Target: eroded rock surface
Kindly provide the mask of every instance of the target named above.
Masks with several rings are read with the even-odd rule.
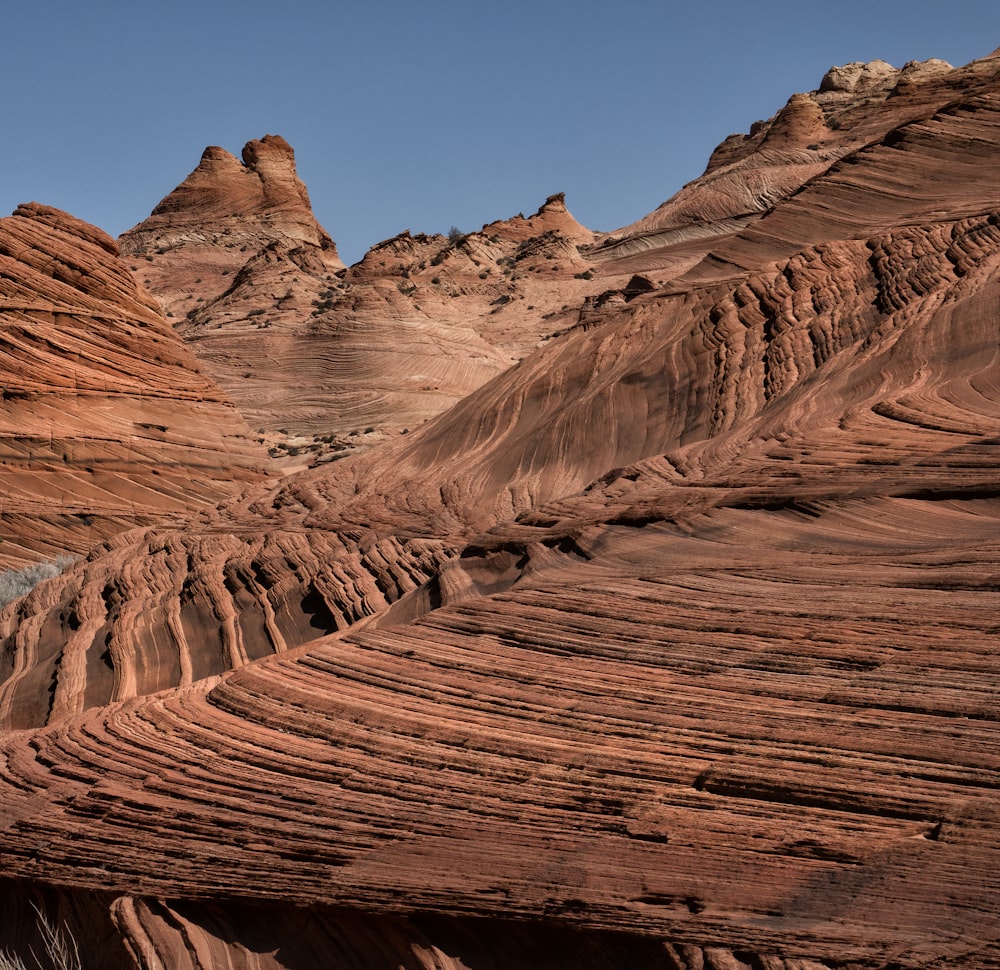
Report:
[[[99,540],[134,526],[161,523],[193,509],[208,507],[250,483],[263,481],[267,457],[260,445],[252,441],[246,423],[217,387],[199,371],[198,363],[163,318],[150,294],[138,288],[117,254],[116,242],[100,231],[56,209],[30,203],[0,222],[0,474],[1,568],[84,553]]]
[[[0,739],[0,852],[8,899],[44,883],[44,905],[95,926],[121,949],[120,966],[307,968],[336,950],[347,966],[661,968],[676,970],[846,970],[1000,967],[1000,805],[1000,638],[1000,392],[996,310],[1000,297],[1000,205],[992,163],[1000,146],[1000,61],[987,59],[963,69],[914,71],[903,92],[880,67],[829,82],[843,118],[858,119],[823,170],[740,225],[609,256],[621,281],[566,308],[563,332],[408,436],[244,493],[180,525],[122,537],[3,612],[10,669],[0,708],[13,730]],[[822,100],[797,98],[765,132],[786,142],[827,116]],[[33,931],[22,903],[12,903],[6,933],[22,950]]]
[[[992,56],[956,70],[940,59],[909,63],[897,70],[882,60],[830,68],[815,92],[795,94],[773,118],[755,123],[747,134],[732,134],[714,152],[705,173],[644,218],[610,235],[592,255],[606,270],[655,267],[661,274],[679,275],[702,258],[706,237],[721,240],[739,233],[771,212],[778,204],[868,146],[886,142],[895,145],[912,122],[927,122],[938,111],[947,111],[955,100],[969,101],[976,91],[994,91],[996,66]],[[898,154],[895,159],[904,185],[908,167]]]
[[[404,233],[374,246],[358,264],[345,270],[326,231],[315,221],[289,145],[275,135],[246,145],[243,164],[221,148],[208,148],[194,172],[156,207],[151,217],[122,236],[123,251],[135,257],[132,270],[156,295],[186,341],[256,429],[268,436],[273,456],[285,467],[301,466],[366,448],[418,426],[527,355],[559,329],[560,310],[608,287],[580,251],[600,238],[574,220],[561,195],[552,195],[536,213],[484,225],[481,231],[448,236]]]

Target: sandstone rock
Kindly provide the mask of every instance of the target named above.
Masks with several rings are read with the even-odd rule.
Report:
[[[817,102],[807,94],[795,94],[770,124],[762,144],[762,149],[773,148],[777,149],[800,148],[826,140],[830,134],[823,111]]]
[[[0,350],[3,389],[0,403],[1,567],[83,553],[101,539],[135,526],[164,522],[190,510],[210,506],[247,484],[262,481],[266,454],[250,438],[248,427],[219,390],[199,371],[198,364],[118,258],[116,242],[98,230],[54,209],[31,203],[0,222]]]
[[[230,250],[237,244],[258,245],[276,240],[312,246],[320,250],[327,265],[334,269],[343,267],[331,238],[315,220],[306,188],[297,175],[293,150],[281,136],[265,135],[262,139],[249,142],[243,149],[243,164],[224,149],[213,146],[206,149],[197,168],[175,189],[155,207],[149,218],[123,235],[120,242],[123,255],[146,254],[162,250],[161,256],[178,247],[211,245],[224,233]]]
[[[879,89],[885,91],[891,87],[900,72],[887,62],[879,60],[868,62],[854,62],[841,66],[834,66],[824,75],[819,88],[819,93],[838,92],[853,94]]]
[[[615,269],[640,271],[652,265],[673,276],[684,272],[703,254],[705,239],[727,239],[744,230],[840,161],[910,123],[931,117],[936,109],[946,109],[956,97],[971,97],[975,90],[993,90],[997,71],[996,59],[988,58],[956,70],[939,59],[909,63],[900,71],[885,62],[856,63],[829,70],[818,91],[796,95],[770,120],[756,123],[746,135],[731,135],[714,151],[704,175],[688,185],[648,216],[612,234],[592,255],[607,273]]]
[[[150,218],[121,237],[123,249],[149,261],[133,264],[177,322],[178,331],[254,427],[266,433],[274,457],[288,468],[340,457],[419,426],[532,351],[553,329],[551,313],[600,287],[580,250],[598,238],[569,215],[562,194],[551,196],[534,215],[491,223],[456,240],[406,232],[373,247],[357,265],[347,270],[329,258],[333,246],[312,215],[305,189],[295,175],[292,151],[285,141],[271,135],[244,148],[245,167],[222,149],[208,148],[197,170],[156,208]]]
[[[2,613],[10,668],[0,707],[11,726],[46,725],[0,737],[0,856],[9,900],[25,885],[51,886],[44,902],[84,924],[99,901],[137,964],[314,967],[338,952],[348,964],[486,968],[503,965],[801,970],[1000,966],[1000,884],[997,611],[1000,607],[1000,392],[995,312],[1000,296],[1000,208],[992,165],[1000,145],[1000,63],[930,74],[909,93],[846,99],[831,117],[856,117],[807,184],[718,231],[749,173],[793,158],[761,143],[811,106],[797,98],[787,119],[758,130],[754,151],[708,174],[660,217],[672,232],[701,219],[706,231],[654,238],[653,227],[626,233],[605,254],[604,278],[559,318],[563,331],[411,434],[242,494],[179,525],[120,537]],[[380,245],[357,269],[357,285],[434,250],[442,277],[514,233],[533,256],[567,251],[566,240],[538,229],[565,216],[554,199],[533,218],[445,244],[406,234]],[[31,934],[15,901],[4,932],[23,949]]]

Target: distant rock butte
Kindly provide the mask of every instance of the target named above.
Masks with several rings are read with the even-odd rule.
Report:
[[[250,424],[267,435],[275,457],[288,467],[338,457],[413,428],[447,408],[533,350],[560,328],[561,311],[614,284],[616,277],[599,280],[581,251],[600,238],[569,215],[562,194],[550,197],[534,215],[495,222],[457,238],[406,232],[374,246],[358,264],[348,269],[332,258],[333,244],[311,213],[307,193],[295,174],[293,152],[282,138],[268,136],[245,147],[246,167],[220,148],[207,148],[197,169],[155,208],[150,218],[120,237],[123,251],[136,258],[130,268],[155,294],[205,368],[238,405]]]
[[[122,254],[146,253],[160,249],[167,251],[182,246],[220,244],[222,232],[226,237],[222,248],[235,248],[243,243],[256,247],[276,240],[319,249],[326,265],[334,269],[343,268],[332,239],[314,218],[306,187],[297,176],[293,150],[281,136],[268,135],[247,143],[242,152],[243,163],[221,147],[207,147],[196,170],[156,206],[148,219],[120,237]]]
[[[200,372],[198,364],[162,316],[150,295],[137,287],[110,237],[58,210],[31,203],[0,221],[0,361],[3,385],[0,406],[0,566],[9,567],[66,554],[84,554],[99,540],[135,526],[161,523],[189,510],[210,506],[248,484],[262,481],[266,455],[250,438],[248,426],[219,389]]]
[[[995,314],[1000,298],[1000,59],[914,71],[908,87],[877,64],[833,77],[826,93],[796,97],[642,227],[592,249],[554,196],[540,211],[453,241],[404,234],[377,246],[350,273],[358,310],[423,273],[464,280],[494,245],[514,287],[555,282],[557,334],[419,428],[337,461],[243,490],[211,510],[116,537],[0,613],[0,719],[0,777],[0,941],[27,955],[37,939],[32,901],[68,924],[107,967],[297,970],[330,964],[456,970],[543,967],[553,970],[998,970],[1000,875],[1000,637],[1000,355]],[[769,173],[818,154],[803,135],[824,138],[819,170],[796,188]],[[278,242],[254,254],[246,285],[286,259]],[[592,279],[565,279],[570,259],[597,260]],[[733,217],[756,171],[761,205]]]

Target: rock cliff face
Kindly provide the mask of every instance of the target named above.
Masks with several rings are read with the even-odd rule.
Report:
[[[267,455],[250,439],[248,426],[216,386],[200,373],[197,362],[166,323],[149,294],[139,289],[118,256],[115,242],[103,233],[55,209],[31,203],[0,222],[0,356],[3,386],[0,404],[0,518],[2,522],[0,568],[87,552],[97,541],[137,525],[162,523],[190,510],[210,506],[249,483],[263,481]]]
[[[731,165],[735,185],[772,151],[794,151],[800,129],[828,141],[823,168],[740,223],[706,202],[699,234],[645,225],[586,255],[606,265],[605,288],[559,311],[560,333],[411,434],[234,496],[215,510],[113,540],[2,613],[7,667],[0,712],[11,731],[0,739],[0,933],[24,953],[36,932],[31,901],[76,929],[108,966],[306,968],[338,956],[346,966],[669,968],[673,970],[841,970],[1000,967],[999,664],[995,617],[1000,606],[1000,343],[1000,198],[992,164],[1000,145],[1000,58],[961,68],[848,66],[719,158],[669,205],[690,206]],[[375,272],[423,242],[404,236],[378,247],[355,271]],[[564,218],[554,199],[535,218]]]

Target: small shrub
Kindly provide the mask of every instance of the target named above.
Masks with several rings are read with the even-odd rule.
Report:
[[[47,960],[46,965],[32,949],[31,954],[34,965],[40,970],[46,970],[47,966],[55,970],[81,970],[81,962],[76,941],[66,928],[65,924],[61,927],[50,921],[38,906],[32,903],[37,915],[37,924],[43,943]],[[0,970],[28,970],[22,959],[8,950],[3,950],[0,954]]]
[[[4,606],[25,595],[41,582],[59,575],[73,560],[66,556],[60,556],[54,561],[38,563],[19,569],[10,569],[0,572],[0,606]]]
[[[458,227],[452,226],[448,233],[448,239],[451,244],[455,245],[463,241],[466,236]]]

